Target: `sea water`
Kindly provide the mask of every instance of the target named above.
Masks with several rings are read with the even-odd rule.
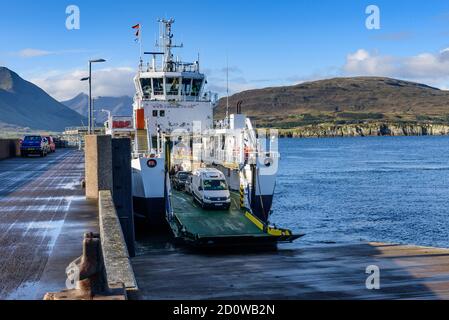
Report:
[[[280,227],[290,228],[296,232],[307,234],[300,241],[304,243],[341,243],[359,241],[389,242],[430,246],[449,247],[449,137],[371,137],[367,138],[291,139],[280,139],[280,149],[282,156],[271,222]]]

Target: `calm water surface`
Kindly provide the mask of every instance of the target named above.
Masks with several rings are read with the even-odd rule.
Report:
[[[280,145],[282,156],[272,222],[301,233],[307,233],[302,243],[310,243],[367,241],[379,241],[445,247],[449,247],[449,137],[380,137],[376,138],[291,139],[282,139]]]

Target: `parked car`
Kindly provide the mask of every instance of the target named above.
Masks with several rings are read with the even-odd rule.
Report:
[[[22,157],[26,157],[29,155],[39,155],[42,157],[46,156],[48,153],[49,147],[47,139],[41,136],[36,135],[30,136],[32,135],[24,137],[24,138],[21,145],[21,155]]]
[[[67,146],[67,141],[60,139],[62,138],[57,137],[53,139],[56,147],[58,149],[62,148],[66,148]]]
[[[185,183],[185,192],[191,195],[193,194],[192,187],[193,175],[190,173]]]
[[[231,205],[231,197],[228,185],[225,177],[223,173],[216,169],[200,169],[195,171],[192,178],[192,183],[191,187],[193,195],[194,201],[197,201],[203,209],[208,208],[218,208],[228,210]]]
[[[46,152],[45,156],[47,156],[50,152],[50,147],[48,139],[45,137],[43,137],[43,141],[45,146]]]
[[[186,182],[189,177],[189,172],[183,171],[179,171],[173,176],[172,181],[172,185],[174,189],[179,191],[184,190],[185,190]]]
[[[49,147],[49,152],[52,153],[56,152],[56,145],[52,136],[48,136],[44,138],[48,139],[47,140]]]

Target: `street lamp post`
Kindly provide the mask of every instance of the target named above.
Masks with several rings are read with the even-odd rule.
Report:
[[[95,106],[96,100],[93,96],[92,98],[91,107],[91,117],[92,129],[94,135],[95,133]]]
[[[95,125],[93,122],[94,116],[93,118],[92,93],[92,64],[95,63],[102,63],[107,61],[103,59],[97,59],[95,60],[89,60],[89,77],[83,78],[82,77],[81,81],[89,81],[89,96],[88,117],[88,135],[92,134],[92,129],[96,130],[95,129]]]

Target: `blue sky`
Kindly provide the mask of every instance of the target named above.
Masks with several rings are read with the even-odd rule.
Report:
[[[0,1],[0,64],[10,68],[25,78],[39,85],[58,99],[66,99],[85,89],[85,85],[76,80],[85,72],[87,59],[101,57],[107,59],[107,64],[96,66],[97,78],[96,95],[120,95],[133,93],[131,78],[138,61],[138,49],[131,26],[139,22],[143,25],[143,45],[146,50],[152,50],[158,28],[156,21],[158,17],[174,17],[176,21],[174,32],[178,42],[184,42],[185,48],[177,51],[184,60],[194,60],[200,52],[203,70],[208,74],[210,89],[224,93],[226,56],[231,68],[231,88],[232,92],[260,87],[295,84],[304,81],[337,76],[369,75],[390,76],[426,83],[445,89],[449,88],[449,50],[445,51],[449,46],[449,2],[445,0],[411,1],[399,0],[335,0],[313,1],[283,0],[273,1],[249,0],[145,1],[93,1],[77,0],[5,1]],[[81,15],[81,29],[68,31],[65,26],[67,5],[78,5]],[[366,7],[373,4],[380,8],[381,30],[369,30],[365,27]]]

